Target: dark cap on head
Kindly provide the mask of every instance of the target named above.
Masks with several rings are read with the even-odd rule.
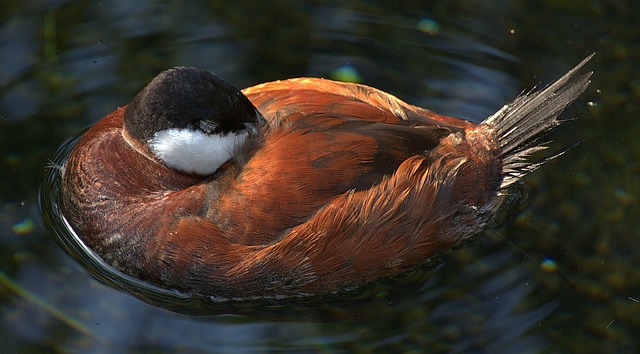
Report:
[[[139,92],[126,108],[124,115],[124,124],[129,134],[134,138],[147,142],[156,132],[172,128],[182,128],[202,130],[206,133],[224,133],[235,132],[246,128],[244,123],[257,123],[259,114],[250,101],[237,89],[210,72],[192,67],[177,67],[165,71],[161,73]]]

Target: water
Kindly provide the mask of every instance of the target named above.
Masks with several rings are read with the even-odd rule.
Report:
[[[57,1],[46,4],[28,3],[5,6],[0,12],[0,140],[2,155],[0,178],[0,347],[7,352],[339,352],[393,351],[398,352],[565,352],[634,353],[640,345],[640,281],[636,267],[640,259],[637,166],[640,146],[637,142],[639,90],[637,30],[638,17],[631,2],[569,4],[565,2],[492,3],[440,1],[402,6],[361,2],[312,4],[283,1],[247,5],[240,2],[218,5],[164,1],[126,2]],[[101,283],[65,254],[44,228],[37,205],[37,194],[58,146],[69,137],[131,99],[137,90],[163,69],[177,65],[194,65],[213,71],[239,88],[269,80],[301,76],[351,78],[400,96],[403,100],[444,113],[479,121],[526,88],[551,81],[593,51],[598,53],[587,69],[596,71],[591,87],[566,115],[580,117],[556,133],[554,148],[584,140],[580,145],[525,179],[530,199],[496,230],[507,240],[490,233],[445,256],[437,266],[374,286],[374,300],[351,296],[353,307],[287,303],[266,313],[256,313],[254,304],[218,310],[246,315],[186,316],[161,309]],[[179,303],[192,301],[191,297],[156,290]],[[558,268],[541,267],[543,259],[551,259]]]

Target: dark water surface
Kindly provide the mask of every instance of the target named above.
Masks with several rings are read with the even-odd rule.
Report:
[[[1,353],[75,352],[82,353],[143,352],[233,353],[246,352],[337,352],[636,353],[640,347],[640,186],[638,106],[640,102],[640,21],[635,2],[499,1],[433,1],[399,5],[395,2],[298,2],[292,1],[232,2],[112,1],[27,1],[3,6],[0,12],[0,334]],[[337,322],[318,322],[305,310],[283,304],[279,321],[232,315],[197,317],[181,315],[152,306],[98,282],[62,251],[43,225],[37,203],[38,190],[59,144],[127,101],[160,70],[179,65],[193,65],[213,71],[239,88],[270,80],[308,76],[360,81],[437,112],[480,121],[524,89],[553,80],[593,51],[598,55],[586,66],[595,72],[590,88],[566,114],[580,119],[563,126],[553,139],[555,149],[582,140],[581,144],[525,179],[530,198],[497,228],[442,258],[440,265],[403,279],[376,284],[376,300],[360,304],[357,318],[346,307],[325,308],[322,317],[342,318]]]

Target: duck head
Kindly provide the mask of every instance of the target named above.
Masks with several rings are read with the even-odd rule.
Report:
[[[176,67],[161,73],[139,92],[126,108],[123,117],[124,127],[123,136],[137,150],[171,168],[186,173],[206,176],[213,173],[225,162],[232,158],[239,150],[249,137],[257,137],[259,126],[265,123],[264,118],[247,98],[237,89],[210,72],[192,67]]]

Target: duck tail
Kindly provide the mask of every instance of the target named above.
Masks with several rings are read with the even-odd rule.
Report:
[[[500,154],[503,164],[502,170],[503,180],[500,189],[503,190],[529,173],[556,157],[561,155],[575,145],[570,146],[540,160],[531,162],[527,158],[532,154],[548,147],[550,133],[565,120],[559,120],[558,116],[585,91],[590,82],[591,72],[585,73],[576,79],[571,80],[575,73],[581,68],[595,55],[591,54],[563,76],[542,90],[523,93],[514,100],[504,106],[494,114],[484,120],[481,124],[490,127],[495,133],[501,150]]]

